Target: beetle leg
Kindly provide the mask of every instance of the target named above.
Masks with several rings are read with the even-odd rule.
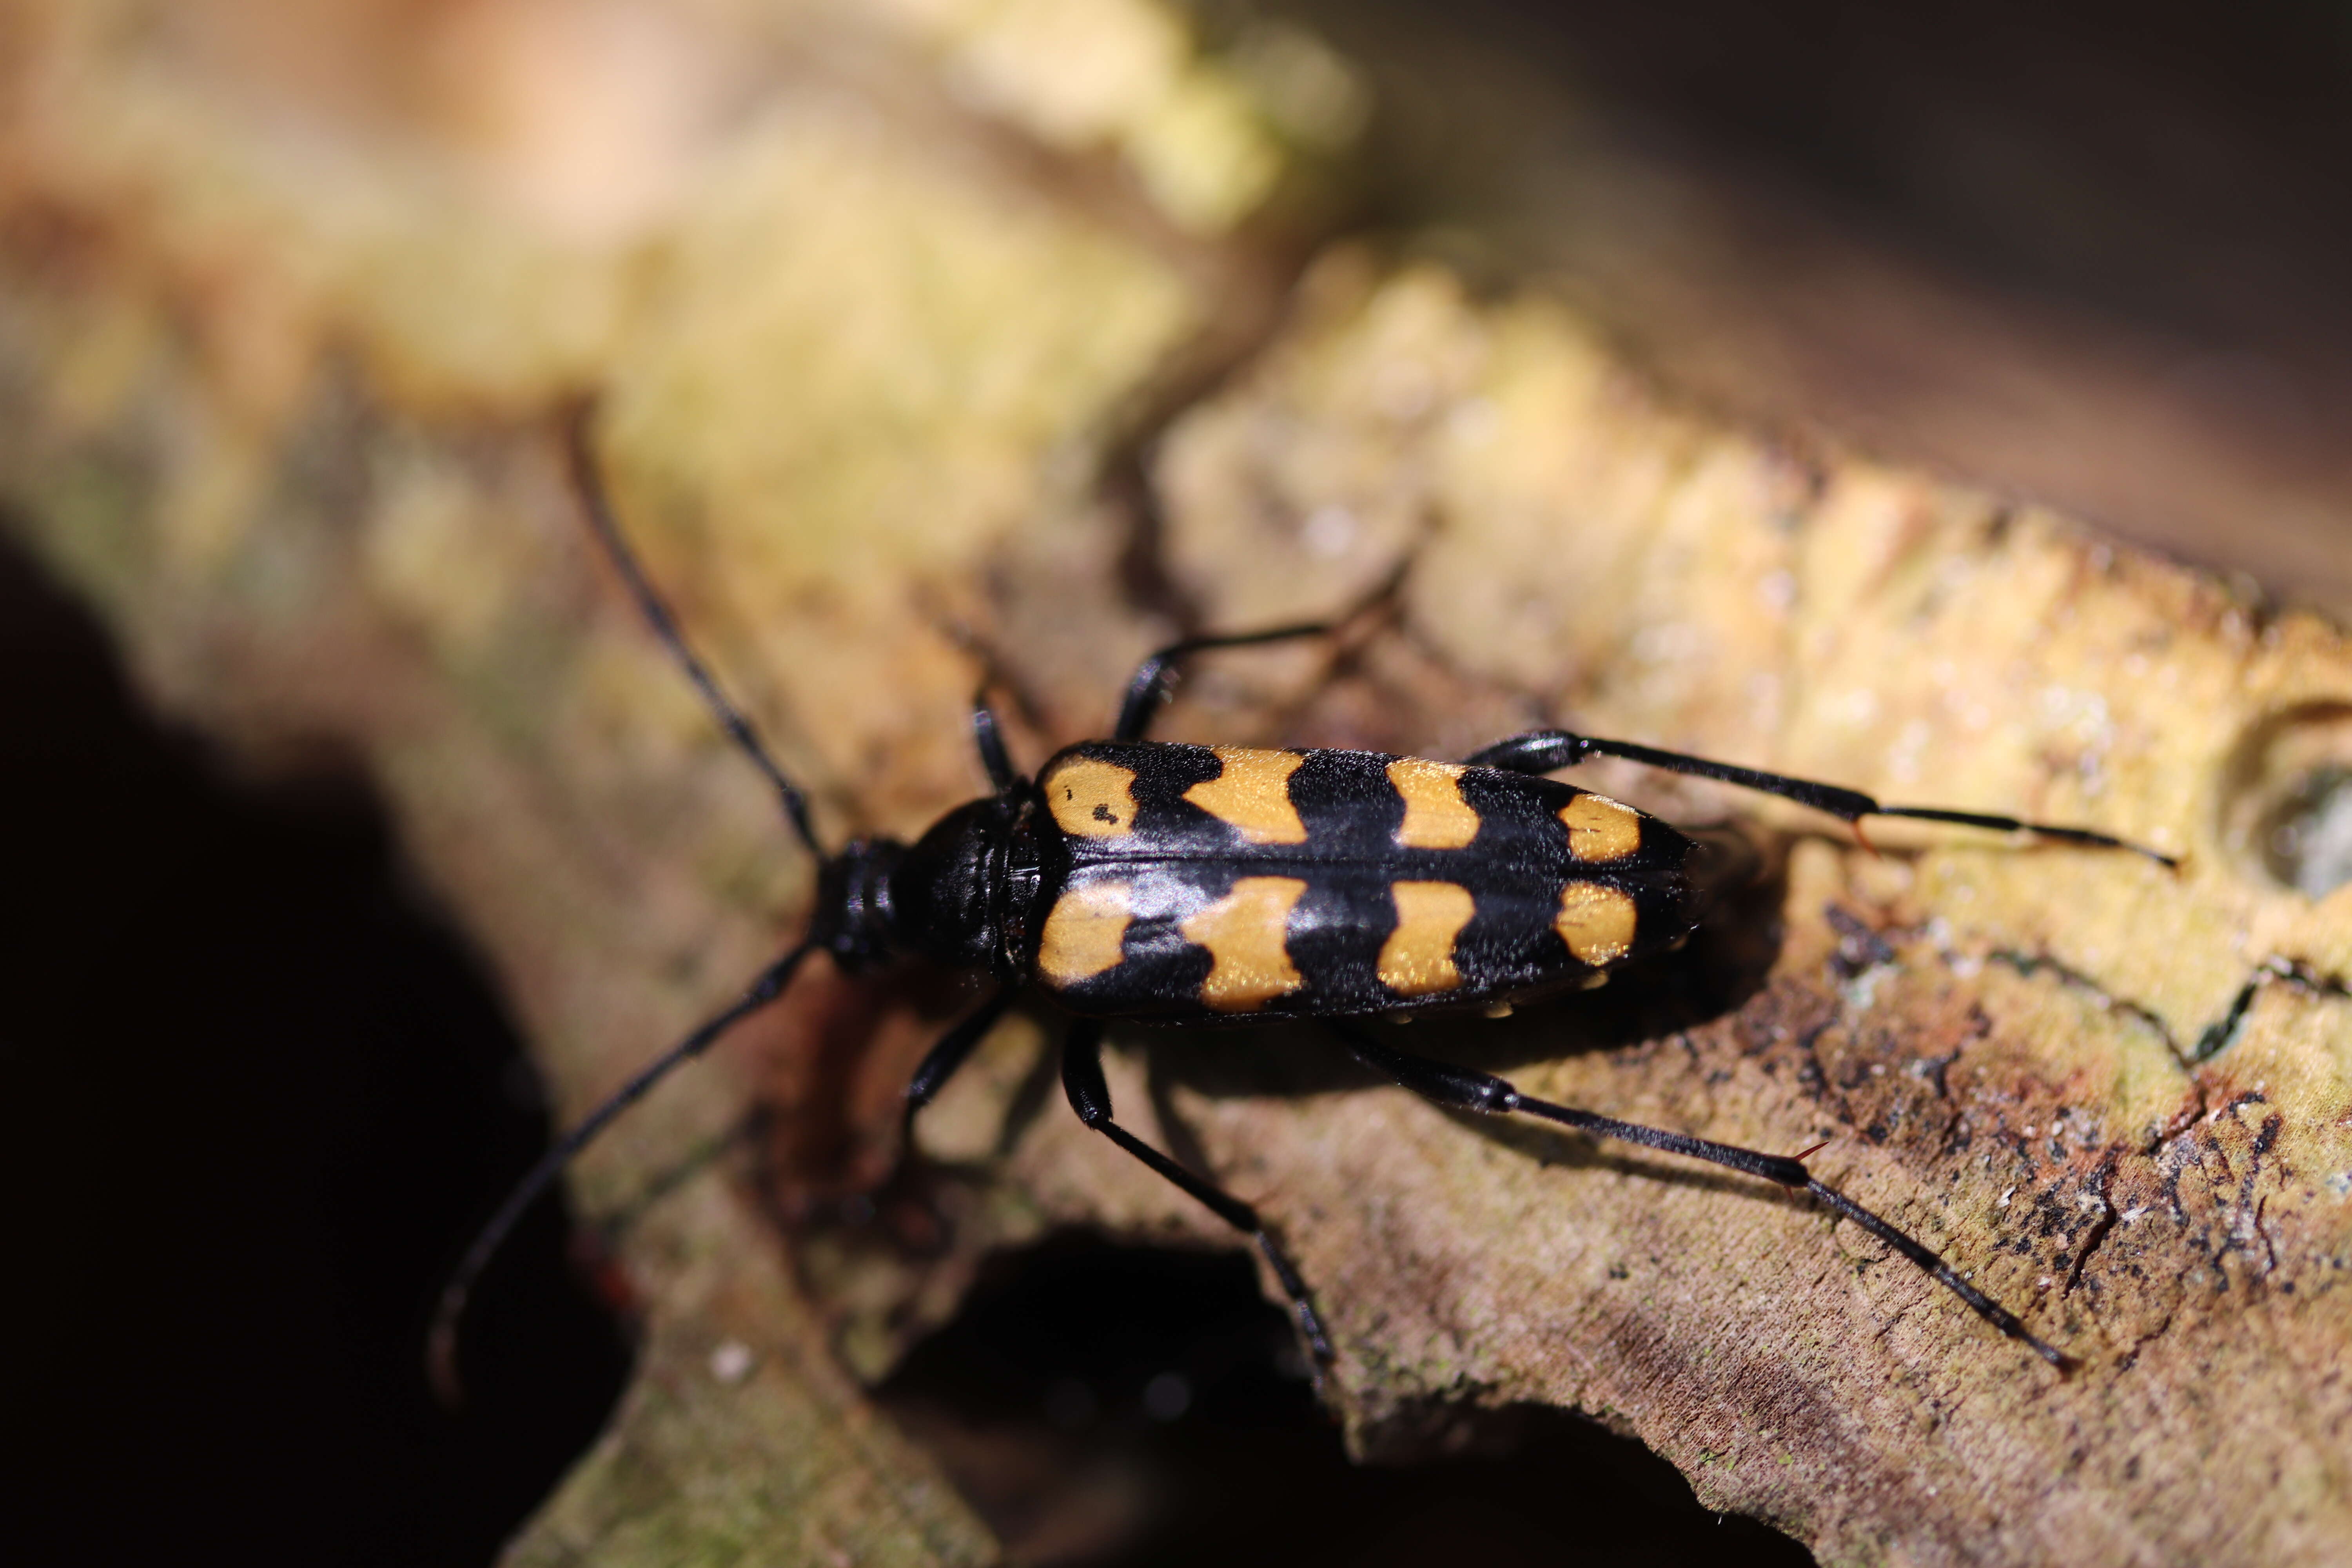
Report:
[[[1017,986],[1002,986],[975,1010],[953,1026],[927,1053],[904,1091],[905,1120],[909,1129],[917,1114],[929,1104],[996,1025],[1016,994]]]
[[[1122,742],[1142,740],[1181,660],[1195,653],[1223,648],[1250,646],[1328,635],[1333,627],[1324,623],[1281,627],[1259,632],[1198,637],[1170,645],[1152,653],[1139,666],[1128,686],[1112,738]]]
[[[971,721],[973,737],[983,768],[998,795],[1009,795],[1020,783],[1020,776],[1011,763],[1001,732],[1000,723],[986,700],[985,687],[974,696]]]
[[[1467,764],[1529,774],[1542,774],[1574,766],[1595,755],[1614,756],[1670,772],[1712,779],[1794,801],[1837,816],[1851,824],[1869,816],[1906,817],[2009,832],[2025,832],[2045,838],[2092,847],[2127,849],[2176,869],[2178,858],[2106,834],[2081,827],[2032,822],[2010,816],[1932,807],[1885,805],[1863,792],[1637,744],[1550,730],[1527,732],[1490,745],[1466,759]]]
[[[1958,1296],[1984,1321],[2063,1371],[2073,1363],[2062,1352],[2030,1332],[2017,1317],[1970,1285],[1930,1248],[1838,1191],[1811,1177],[1801,1159],[1777,1155],[1633,1123],[1525,1096],[1501,1078],[1397,1050],[1357,1029],[1334,1024],[1333,1030],[1358,1058],[1403,1087],[1443,1106],[1492,1114],[1526,1113],[1581,1131],[1711,1163],[1765,1178],[1811,1195],[1881,1239]]]
[[[1063,1079],[1066,1096],[1082,1122],[1099,1132],[1254,1241],[1265,1256],[1292,1303],[1296,1318],[1318,1365],[1328,1363],[1334,1356],[1329,1341],[1301,1275],[1265,1227],[1254,1208],[1206,1181],[1133,1135],[1113,1120],[1111,1100],[1101,1063],[1101,1023],[1083,1018],[1073,1021],[1063,1046]]]

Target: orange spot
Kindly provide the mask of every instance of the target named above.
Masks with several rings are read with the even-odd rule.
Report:
[[[1469,846],[1480,828],[1480,816],[1463,798],[1458,781],[1465,770],[1462,765],[1406,757],[1388,763],[1386,775],[1405,804],[1405,814],[1393,837],[1401,847],[1431,849],[1457,849]]]
[[[1288,780],[1306,759],[1298,752],[1234,747],[1213,748],[1223,766],[1218,777],[1192,785],[1182,798],[1233,826],[1251,844],[1298,844],[1307,841],[1307,828],[1288,795]]]
[[[1589,792],[1580,794],[1557,814],[1568,828],[1571,856],[1585,862],[1609,862],[1633,853],[1640,846],[1642,834],[1640,812],[1605,796]]]
[[[1179,928],[1187,941],[1209,950],[1213,964],[1201,989],[1201,1001],[1219,1011],[1248,1011],[1300,987],[1304,978],[1288,958],[1286,942],[1287,918],[1308,886],[1302,879],[1275,877],[1237,879],[1226,897],[1193,913]]]
[[[1622,959],[1632,946],[1637,925],[1637,910],[1633,898],[1622,890],[1598,883],[1572,881],[1564,889],[1555,925],[1572,955],[1580,962],[1598,967]]]
[[[1130,920],[1130,889],[1125,881],[1091,882],[1065,892],[1055,903],[1045,922],[1036,960],[1037,970],[1049,984],[1063,989],[1121,963],[1124,934]]]
[[[1137,776],[1133,771],[1098,759],[1080,756],[1065,759],[1040,783],[1052,816],[1064,831],[1077,837],[1098,838],[1123,837],[1132,832],[1138,808],[1130,789]]]
[[[1475,898],[1467,889],[1445,881],[1397,881],[1390,887],[1399,921],[1379,952],[1377,973],[1382,984],[1398,995],[1417,996],[1457,988],[1463,979],[1453,957],[1456,940],[1475,912]]]

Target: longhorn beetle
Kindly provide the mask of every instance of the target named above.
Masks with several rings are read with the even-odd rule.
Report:
[[[1885,805],[1858,791],[1613,740],[1540,729],[1496,742],[1458,763],[1351,751],[1202,746],[1150,741],[1150,725],[1182,661],[1196,654],[1324,635],[1322,625],[1190,638],[1152,653],[1129,679],[1111,738],[1067,746],[1028,779],[1013,767],[983,689],[971,712],[972,735],[992,792],[949,813],[915,842],[860,838],[828,855],[812,828],[804,797],[696,654],[620,530],[600,477],[583,407],[568,425],[570,468],[586,518],[644,616],[726,732],[774,789],[794,834],[821,863],[814,908],[803,938],[760,973],[740,997],[644,1068],[551,1148],[508,1196],[461,1259],[437,1304],[427,1349],[435,1385],[455,1396],[456,1330],[473,1283],[512,1226],[577,1152],[658,1080],[777,996],[813,953],[856,973],[908,955],[991,973],[997,989],[928,1052],[904,1093],[908,1119],[936,1096],[1023,990],[1034,986],[1071,1016],[1060,1057],[1064,1091],[1080,1121],[1208,1208],[1264,1252],[1319,1364],[1333,1353],[1305,1280],[1252,1207],[1142,1141],[1116,1120],[1100,1058],[1107,1020],[1212,1027],[1297,1017],[1319,1020],[1359,1061],[1444,1108],[1519,1114],[1743,1172],[1812,1195],[1928,1272],[1985,1321],[2063,1371],[2070,1361],[1915,1238],[1808,1173],[1805,1161],[1653,1128],[1525,1096],[1503,1079],[1402,1051],[1359,1027],[1359,1020],[1527,1002],[1582,987],[1691,933],[1702,911],[1693,839],[1650,815],[1545,775],[1602,755],[1778,795],[1844,819],[1906,817],[2136,852],[2172,868],[2173,858],[2091,829],[1946,808]]]

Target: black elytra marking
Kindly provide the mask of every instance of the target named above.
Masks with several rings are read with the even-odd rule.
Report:
[[[908,1088],[909,1113],[934,1096],[1020,987],[1034,983],[1076,1017],[1064,1043],[1065,1089],[1080,1120],[1252,1238],[1266,1257],[1319,1363],[1333,1355],[1303,1278],[1253,1209],[1138,1139],[1116,1121],[1098,1059],[1102,1019],[1129,1017],[1188,1027],[1300,1016],[1327,1020],[1348,1051],[1433,1102],[1482,1113],[1527,1115],[1722,1166],[1806,1193],[1916,1264],[1984,1321],[2062,1368],[2068,1361],[1923,1245],[1808,1173],[1802,1162],[1527,1098],[1504,1080],[1397,1051],[1348,1018],[1530,1001],[1574,989],[1686,935],[1700,916],[1691,841],[1664,822],[1544,775],[1602,755],[1779,795],[1845,819],[1890,815],[2091,848],[2132,850],[2169,869],[2173,858],[2095,830],[1933,806],[1884,805],[1859,791],[1627,742],[1546,729],[1505,739],[1460,763],[1348,751],[1223,748],[1151,742],[1144,734],[1181,659],[1208,650],[1326,635],[1321,626],[1197,639],[1156,652],[1130,679],[1113,739],[1069,746],[1025,780],[1008,763],[992,713],[977,704],[973,730],[995,792],[951,811],[913,844],[864,839],[825,855],[810,826],[804,798],[698,658],[625,540],[601,487],[583,406],[569,425],[572,475],[592,527],[646,616],[728,734],[775,787],[790,826],[821,858],[816,903],[806,935],[736,1000],[645,1068],[556,1145],[485,1225],[442,1294],[428,1339],[436,1388],[455,1389],[457,1331],[471,1286],[514,1224],[606,1123],[663,1077],[782,993],[801,963],[820,952],[848,971],[909,957],[992,972],[1000,988],[929,1055]]]

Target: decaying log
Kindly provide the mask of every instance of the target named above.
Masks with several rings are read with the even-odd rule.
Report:
[[[1643,384],[1538,286],[1479,300],[1446,272],[1335,245],[1286,282],[1360,90],[1311,37],[1267,29],[1212,55],[1138,5],[608,9],[479,5],[419,29],[333,6],[287,34],[233,7],[147,26],[134,7],[17,7],[0,226],[0,474],[13,525],[106,613],[151,695],[257,759],[326,736],[375,771],[427,876],[493,956],[566,1111],[582,1110],[756,969],[806,905],[811,870],[591,553],[562,479],[556,414],[590,391],[616,499],[697,637],[813,788],[823,830],[909,834],[980,787],[963,714],[986,673],[1025,759],[1103,727],[1125,669],[1171,634],[1367,608],[1338,646],[1220,659],[1169,713],[1170,735],[1460,754],[1517,727],[1557,721],[1917,799],[2094,824],[2185,856],[2177,876],[2139,858],[1888,827],[1874,855],[1804,815],[1607,769],[1601,786],[1679,817],[1745,820],[1766,871],[1685,954],[1578,1005],[1413,1031],[1415,1047],[1506,1072],[1528,1091],[1718,1139],[1791,1151],[1827,1138],[1815,1169],[1924,1237],[2083,1363],[2057,1376],[1851,1226],[1757,1186],[1556,1133],[1451,1118],[1340,1065],[1311,1032],[1115,1040],[1122,1113],[1262,1206],[1291,1243],[1338,1341],[1326,1392],[1361,1456],[1407,1458],[1479,1414],[1532,1403],[1589,1412],[1671,1458],[1709,1506],[1763,1517],[1834,1561],[2323,1563],[2352,1542],[2345,1279],[2352,1256],[2352,890],[2288,886],[2267,835],[2297,787],[2352,756],[2352,644],[2337,630],[1958,485],[1727,428]],[[929,1460],[862,1403],[858,1388],[951,1308],[980,1255],[1064,1224],[1225,1247],[1229,1236],[1062,1114],[1016,1114],[1055,1026],[1045,1012],[1009,1019],[919,1134],[933,1247],[836,1217],[898,1164],[893,1098],[961,990],[884,991],[819,977],[619,1128],[577,1172],[586,1211],[614,1219],[649,1324],[646,1355],[612,1432],[513,1550],[512,1561],[989,1562],[997,1549]],[[1076,26],[1105,81],[1063,69]]]

